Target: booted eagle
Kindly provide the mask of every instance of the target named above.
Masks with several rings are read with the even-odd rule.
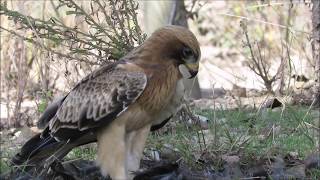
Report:
[[[19,153],[12,160],[15,165],[25,164],[29,166],[47,166],[62,158],[75,147],[97,141],[98,147],[96,163],[100,168],[103,175],[108,175],[113,179],[131,179],[134,171],[138,170],[148,133],[161,127],[179,110],[185,91],[182,81],[183,78],[194,78],[198,72],[200,53],[199,45],[195,36],[187,29],[177,26],[166,26],[157,30],[141,45],[133,50],[117,62],[101,67],[83,79],[63,98],[49,106],[40,119],[40,123],[45,125],[44,131],[36,135],[26,142]],[[182,72],[182,65],[186,71]]]

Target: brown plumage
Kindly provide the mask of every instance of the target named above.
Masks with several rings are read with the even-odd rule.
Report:
[[[73,88],[67,96],[61,99],[47,110],[41,118],[40,124],[47,126],[44,131],[27,142],[13,160],[14,164],[28,163],[26,164],[49,165],[56,159],[62,159],[73,147],[96,141],[98,145],[97,163],[101,168],[101,172],[105,175],[109,175],[114,179],[132,179],[131,172],[139,169],[139,164],[147,136],[150,129],[156,129],[162,126],[177,112],[183,99],[184,89],[181,78],[192,78],[197,74],[200,55],[200,48],[195,36],[187,29],[176,26],[166,26],[156,31],[141,45],[114,64],[102,67],[86,77]],[[188,74],[180,73],[179,66],[185,66],[188,70]]]

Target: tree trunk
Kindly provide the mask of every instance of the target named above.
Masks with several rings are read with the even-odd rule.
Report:
[[[173,4],[174,1],[165,1],[153,0],[150,0],[146,1],[142,1],[143,5],[144,19],[144,27],[145,31],[149,37],[156,29],[169,23],[170,19],[170,14],[172,10]]]
[[[143,1],[144,10],[144,21],[146,33],[149,35],[155,30],[160,27],[169,24],[178,25],[183,26],[188,28],[187,17],[187,12],[185,8],[184,2],[183,0],[165,1],[154,0],[148,1]],[[197,76],[196,78],[189,80],[184,80],[184,84],[186,89],[190,89],[192,91],[186,92],[189,97],[193,99],[197,99],[201,98],[201,92]]]
[[[316,103],[319,107],[320,103],[320,84],[319,86],[320,80],[320,1],[318,0],[312,0],[313,5],[312,10],[312,25],[313,29],[312,34],[313,34],[312,43],[312,49],[313,57],[315,61],[316,66],[315,67],[315,75],[316,73],[315,79],[317,83],[316,82],[315,93]]]

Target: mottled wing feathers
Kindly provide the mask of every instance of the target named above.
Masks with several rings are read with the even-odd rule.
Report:
[[[50,129],[53,134],[60,129],[66,128],[67,129],[74,129],[82,131],[92,128],[96,128],[109,123],[127,109],[130,104],[134,102],[141,94],[146,87],[147,79],[146,75],[141,72],[130,72],[120,68],[113,67],[111,68],[104,69],[104,72],[99,71],[94,73],[90,76],[88,76],[83,80],[70,92],[57,112],[55,119],[51,120]]]

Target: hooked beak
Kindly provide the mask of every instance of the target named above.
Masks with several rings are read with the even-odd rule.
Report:
[[[187,68],[191,76],[187,79],[191,79],[193,78],[197,75],[199,67],[199,63],[186,63],[185,65]]]

